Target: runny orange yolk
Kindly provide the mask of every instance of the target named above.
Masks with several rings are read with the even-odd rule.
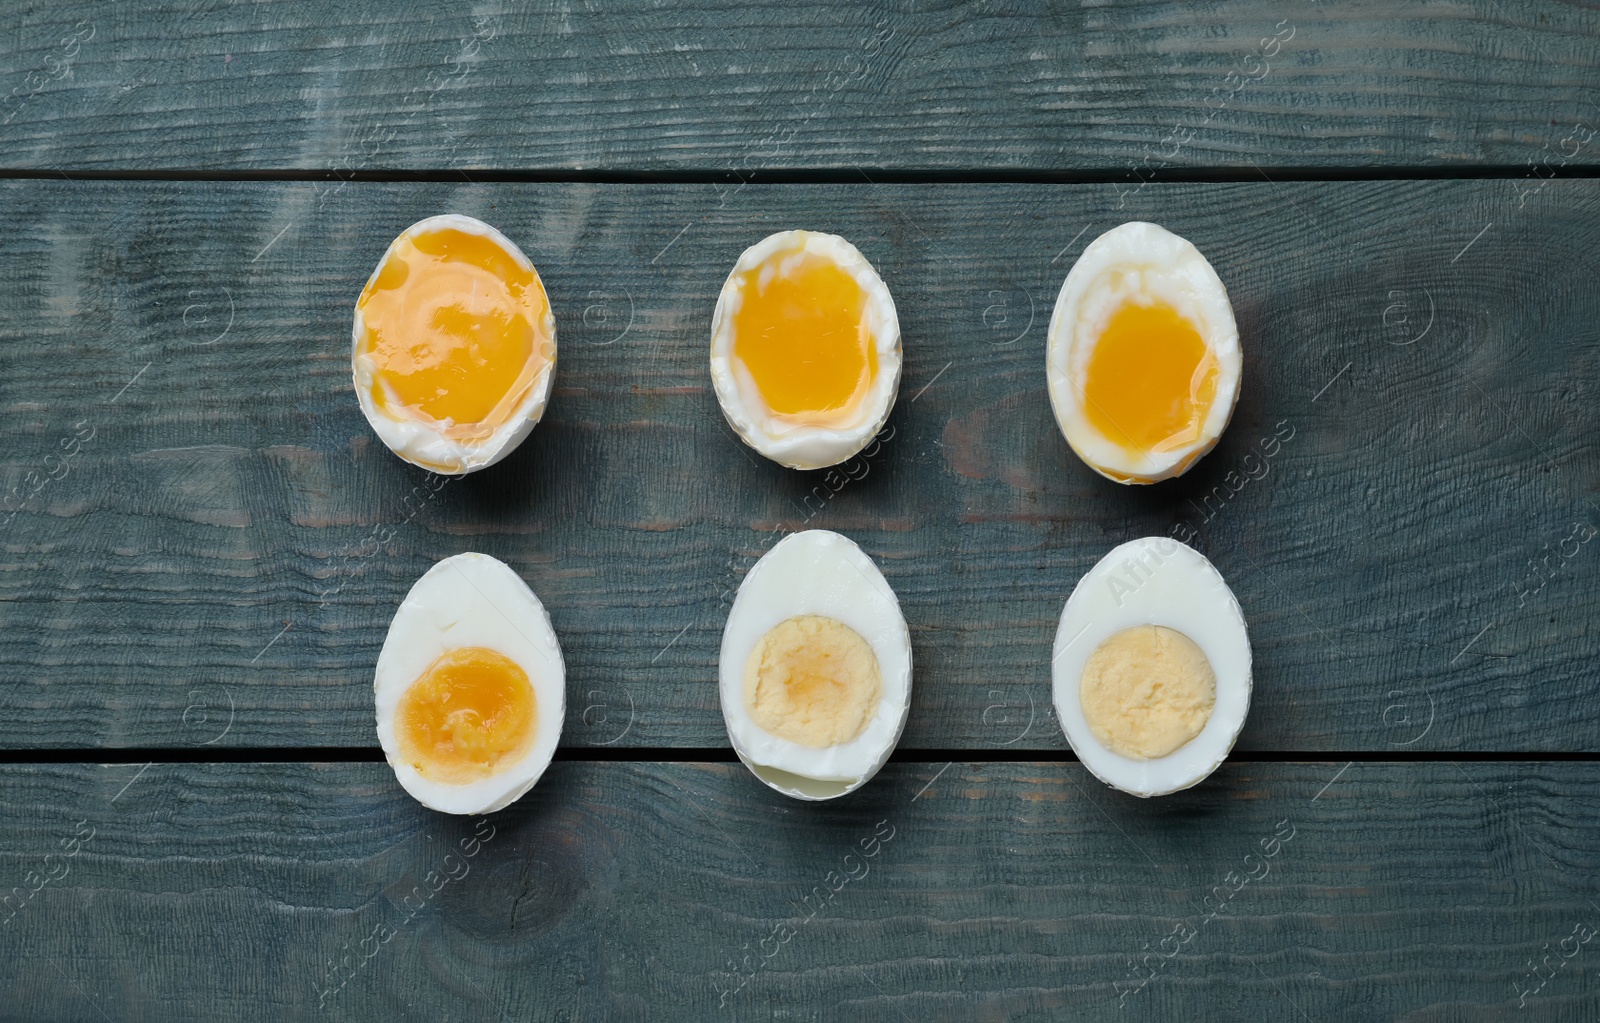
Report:
[[[477,646],[454,649],[435,660],[402,696],[395,716],[400,755],[428,780],[461,785],[494,775],[502,764],[515,762],[532,747],[537,723],[536,699],[527,673],[514,661],[495,651]]]
[[[364,327],[357,349],[374,370],[374,401],[392,417],[414,419],[434,426],[453,439],[483,439],[508,420],[523,402],[550,358],[550,341],[545,328],[548,300],[537,274],[522,265],[494,238],[447,227],[401,237],[358,300]]]
[[[853,276],[825,257],[788,250],[773,254],[763,263],[741,274],[742,302],[733,320],[733,356],[745,366],[769,411],[782,421],[795,425],[833,427],[850,424],[877,376],[878,356],[867,318],[867,296]],[[763,270],[770,276],[763,287]]]
[[[1162,453],[1197,442],[1217,391],[1218,361],[1193,324],[1168,305],[1126,304],[1116,311],[1090,354],[1084,385],[1085,413],[1090,423],[1109,440],[1137,454]]]

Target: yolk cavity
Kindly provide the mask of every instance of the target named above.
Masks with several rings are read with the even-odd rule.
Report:
[[[440,656],[402,696],[395,716],[400,755],[426,778],[442,783],[463,784],[493,775],[503,763],[515,762],[532,747],[537,721],[536,699],[528,675],[517,663],[495,651],[477,646],[455,649]]]
[[[482,439],[509,419],[526,398],[549,360],[550,347],[545,325],[549,302],[537,274],[522,266],[496,239],[448,227],[402,237],[388,254],[358,302],[364,326],[357,353],[373,368],[375,403],[392,417],[418,420],[440,428],[444,435],[455,439]]]
[[[1122,756],[1147,760],[1171,754],[1200,734],[1211,715],[1215,700],[1215,675],[1203,651],[1183,633],[1163,626],[1147,625],[1126,629],[1109,637],[1089,656],[1080,679],[1079,702],[1090,730],[1103,745]]]
[[[876,347],[866,316],[868,298],[854,277],[827,258],[791,249],[770,255],[763,263],[741,274],[742,301],[733,321],[733,354],[749,373],[771,413],[794,425],[831,427],[849,424],[877,376],[878,362]]]
[[[1218,362],[1194,326],[1170,306],[1127,303],[1115,312],[1090,354],[1084,386],[1085,413],[1090,423],[1107,439],[1136,453],[1162,453],[1197,442],[1217,391]]]
[[[807,747],[822,748],[854,740],[877,712],[881,694],[881,670],[872,648],[859,634],[841,622],[824,616],[806,615],[788,619],[767,632],[753,649],[744,671],[745,704],[756,724],[772,735]]]

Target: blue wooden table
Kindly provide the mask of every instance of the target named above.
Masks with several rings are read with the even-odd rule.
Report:
[[[1595,1020],[1600,1012],[1600,449],[1600,10],[1552,3],[947,3],[442,5],[366,2],[163,5],[125,0],[0,16],[0,478],[0,1020],[1168,1020]],[[384,246],[408,223],[449,210],[496,224],[538,263],[557,317],[562,360],[547,418],[505,463],[440,489],[381,447],[360,415],[348,375],[351,306]],[[916,680],[905,737],[882,775],[847,799],[799,805],[757,783],[728,748],[714,681],[728,594],[777,534],[810,526],[847,533],[884,568],[911,625]],[[1049,649],[1066,594],[1111,546],[1147,534],[1183,535],[1219,567],[1244,606],[1255,655],[1254,705],[1233,757],[1199,788],[1147,802],[1107,789],[1074,760],[1050,708]],[[1061,281],[1088,239],[1132,218],[1158,222],[1196,242],[1229,288],[1246,354],[1240,405],[1218,448],[1183,478],[1144,489],[1111,486],[1073,457],[1051,417],[1044,376],[1044,328]],[[486,818],[447,818],[408,798],[383,760],[372,724],[372,669],[395,606],[427,566],[467,549],[507,561],[548,605],[568,665],[568,713],[558,760],[528,797]],[[716,290],[743,247],[791,227],[838,232],[859,245],[893,289],[906,346],[901,398],[868,471],[840,486],[751,457],[722,421],[705,363]]]

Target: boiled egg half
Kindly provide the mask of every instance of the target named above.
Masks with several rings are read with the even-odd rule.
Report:
[[[560,737],[565,714],[564,666],[559,645],[543,604],[511,568],[491,556],[465,552],[439,562],[415,583],[395,613],[377,663],[374,685],[378,736],[386,757],[402,786],[423,805],[452,814],[486,813],[507,806],[531,788],[550,763]]]
[[[1243,725],[1251,696],[1251,651],[1243,614],[1236,599],[1208,558],[1170,537],[1149,537],[1128,542],[1112,550],[1081,579],[1065,605],[1056,636],[1052,664],[1054,707],[1072,748],[1086,768],[1106,784],[1145,798],[1185,789],[1206,778],[1227,757]]]
[[[483,468],[507,456],[531,431],[544,412],[552,384],[556,360],[555,320],[536,268],[513,243],[497,230],[471,217],[452,214],[427,218],[402,231],[383,255],[357,301],[354,318],[352,363],[355,388],[363,413],[383,443],[407,462],[444,474],[461,474]]]
[[[826,530],[808,530],[784,537],[754,565],[740,585],[725,626],[719,662],[719,696],[731,744],[747,767],[768,786],[794,798],[816,800],[837,797],[860,787],[878,771],[896,745],[905,724],[911,692],[911,652],[909,632],[893,591],[873,561],[845,536]]]
[[[743,441],[765,456],[791,468],[816,469],[843,462],[860,452],[882,428],[896,399],[902,361],[898,319],[888,288],[863,255],[845,239],[830,234],[793,230],[773,234],[744,251],[724,284],[713,317],[710,361],[712,382],[726,419]]]
[[[1072,450],[1097,473],[1124,484],[1151,483],[1180,475],[1214,446],[1231,417],[1239,393],[1242,359],[1237,328],[1226,289],[1206,258],[1187,240],[1155,224],[1131,221],[1104,233],[1087,246],[1062,285],[1049,326],[1047,345],[1047,385],[1057,422]]]

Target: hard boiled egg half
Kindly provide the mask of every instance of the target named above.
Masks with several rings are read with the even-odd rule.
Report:
[[[713,385],[727,421],[746,443],[766,457],[792,468],[815,469],[843,462],[861,451],[885,425],[897,393],[902,361],[898,319],[888,288],[862,254],[845,239],[830,234],[793,230],[773,234],[744,251],[724,284],[713,317],[710,363]]]
[[[1251,652],[1242,609],[1209,559],[1171,538],[1151,537],[1128,542],[1112,550],[1081,579],[1066,603],[1055,640],[1052,669],[1054,706],[1071,746],[1083,764],[1106,784],[1138,796],[1162,795],[1190,787],[1207,777],[1228,755],[1245,721],[1251,693]]]
[[[374,686],[378,735],[387,759],[403,787],[425,806],[453,814],[486,813],[506,806],[530,789],[549,765],[559,740],[565,713],[564,665],[559,645],[544,606],[511,567],[485,554],[465,553],[440,561],[414,584],[394,616],[377,663]]]
[[[486,467],[506,456],[529,434],[544,412],[553,380],[556,358],[555,324],[548,298],[534,265],[499,231],[471,217],[452,214],[426,218],[403,231],[386,250],[358,299],[354,316],[352,361],[355,389],[363,412],[382,442],[407,462],[444,474],[461,474]]]
[[[818,800],[840,796],[861,786],[879,770],[897,743],[907,716],[911,686],[910,634],[894,593],[873,561],[848,539],[828,530],[808,530],[785,537],[759,560],[740,585],[726,623],[719,661],[719,696],[730,740],[744,764],[769,787],[797,799]]]
[[[1124,484],[1151,483],[1180,475],[1215,445],[1231,416],[1239,393],[1242,359],[1237,328],[1226,289],[1206,258],[1189,241],[1152,223],[1129,222],[1100,235],[1084,250],[1062,285],[1049,326],[1047,346],[1047,385],[1057,422],[1073,451],[1097,473]]]

